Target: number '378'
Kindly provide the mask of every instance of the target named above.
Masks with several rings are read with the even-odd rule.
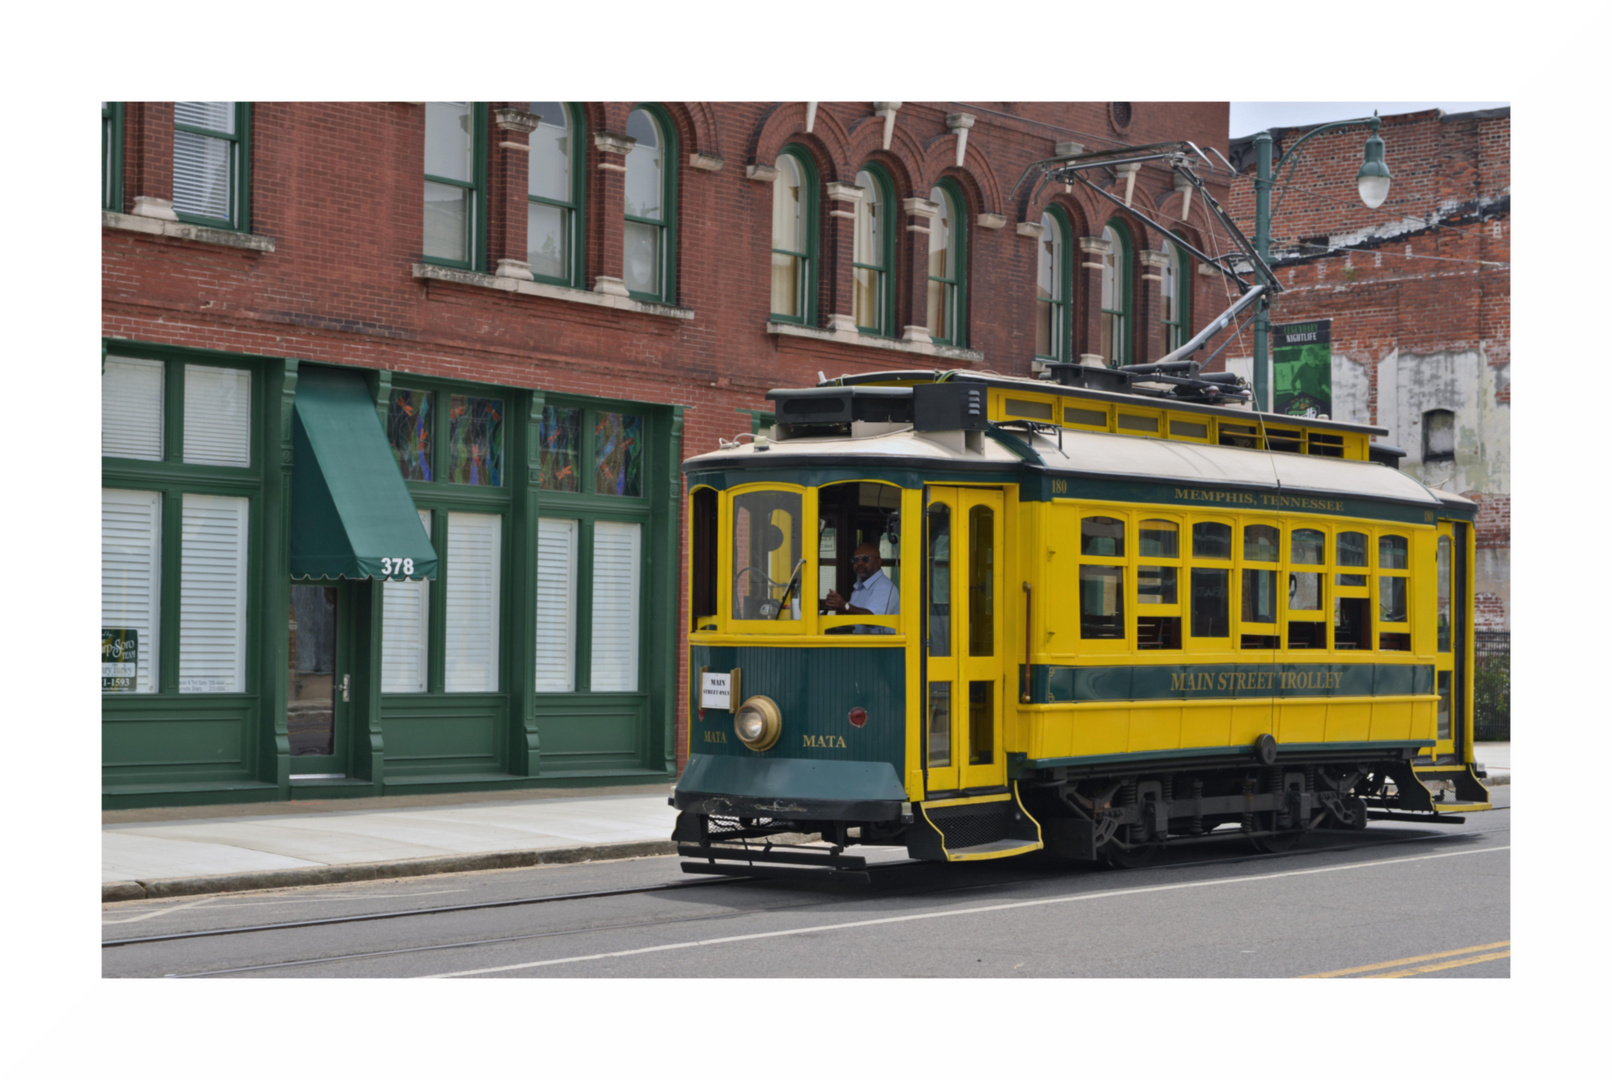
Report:
[[[414,563],[412,558],[399,558],[383,557],[381,561],[382,575],[388,577],[399,574],[406,577],[414,574]]]

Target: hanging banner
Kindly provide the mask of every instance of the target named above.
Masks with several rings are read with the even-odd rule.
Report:
[[[1273,368],[1273,411],[1286,416],[1332,416],[1331,380],[1330,319],[1290,324],[1274,324],[1270,327]]]

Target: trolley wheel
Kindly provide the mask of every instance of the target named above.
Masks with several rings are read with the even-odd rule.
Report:
[[[1111,844],[1105,848],[1101,854],[1107,865],[1116,869],[1138,869],[1149,865],[1156,860],[1159,850],[1159,845],[1148,845],[1126,849]]]
[[[1253,837],[1249,841],[1255,851],[1264,854],[1274,854],[1286,852],[1294,848],[1305,835],[1304,829],[1288,829],[1272,835]]]

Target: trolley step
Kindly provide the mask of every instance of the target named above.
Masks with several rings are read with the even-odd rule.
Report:
[[[684,858],[704,860],[700,862],[683,862],[680,867],[687,873],[812,880],[830,880],[869,883],[866,859],[858,855],[845,855],[841,849],[759,844],[755,846],[679,843],[678,854]]]

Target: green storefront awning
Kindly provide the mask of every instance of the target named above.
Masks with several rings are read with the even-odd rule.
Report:
[[[293,413],[293,465],[290,541],[291,578],[387,578],[395,580],[435,578],[438,560],[393,456],[364,377],[360,372],[310,366],[299,371]]]

